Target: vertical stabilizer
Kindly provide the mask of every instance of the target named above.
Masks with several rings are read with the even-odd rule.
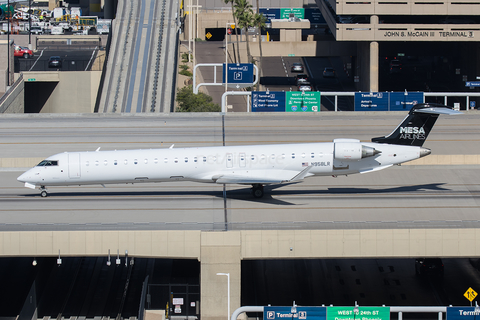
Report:
[[[448,106],[437,104],[422,103],[413,106],[406,118],[403,121],[394,131],[387,136],[383,137],[372,138],[372,142],[401,145],[422,146],[428,136],[440,114],[447,114],[451,115],[456,114],[461,114],[461,112],[455,111],[450,107]]]

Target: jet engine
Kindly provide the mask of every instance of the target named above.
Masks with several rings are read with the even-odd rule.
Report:
[[[360,160],[363,158],[370,157],[375,155],[380,153],[382,153],[374,148],[362,145],[359,140],[348,140],[346,139],[338,141],[337,138],[334,142],[334,159],[346,161],[344,160]]]

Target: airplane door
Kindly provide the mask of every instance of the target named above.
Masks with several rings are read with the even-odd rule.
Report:
[[[80,153],[68,153],[68,170],[69,178],[76,179],[74,178],[79,178],[81,177],[80,170]]]
[[[244,153],[240,153],[239,156],[239,166],[241,167],[245,167],[246,165],[246,154]]]
[[[226,164],[227,168],[232,168],[233,166],[233,154],[229,153],[227,153],[226,158]]]

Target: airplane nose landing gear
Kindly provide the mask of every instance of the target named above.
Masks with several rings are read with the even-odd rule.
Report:
[[[45,187],[46,186],[41,186],[40,189],[41,194],[40,192],[41,197],[47,197],[48,195],[47,191]]]
[[[252,193],[255,198],[262,198],[264,195],[264,189],[262,184],[253,184],[252,187]]]

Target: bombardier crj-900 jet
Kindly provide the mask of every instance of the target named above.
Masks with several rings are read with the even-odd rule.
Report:
[[[103,151],[79,152],[64,152],[47,158],[17,178],[32,190],[39,186],[42,197],[47,197],[47,186],[94,185],[177,181],[181,180],[207,183],[252,185],[253,197],[263,198],[265,185],[300,182],[305,178],[315,176],[334,176],[373,172],[429,155],[432,151],[422,146],[440,114],[451,115],[461,113],[446,106],[434,104],[417,104],[410,111],[405,119],[390,135],[372,139],[372,142],[362,142],[356,139],[336,139],[332,142],[293,144],[231,146],[191,148],[171,148],[143,150]]]

